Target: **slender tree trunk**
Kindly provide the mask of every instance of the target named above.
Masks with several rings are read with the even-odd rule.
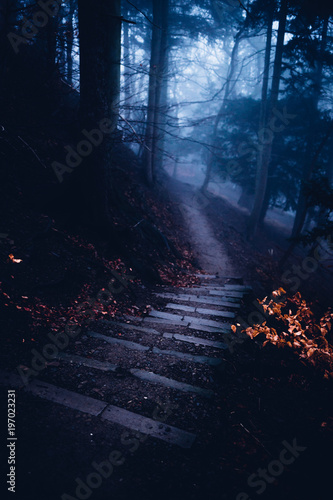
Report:
[[[294,228],[296,222],[298,224],[292,234],[292,238],[297,238],[300,234],[302,230],[306,217],[307,211],[307,199],[302,188],[301,191],[298,203],[297,212],[295,219]],[[322,140],[312,160],[309,164],[305,176],[305,180],[309,181],[312,173],[317,164],[318,158],[322,150],[327,142],[333,131],[333,121],[332,123],[323,139]]]
[[[121,0],[113,0],[109,2],[102,0],[95,0],[93,6],[90,0],[79,0],[80,60],[80,115],[82,131],[94,129],[101,130],[102,140],[97,139],[98,145],[93,145],[89,154],[85,154],[84,162],[83,183],[84,194],[91,210],[94,223],[103,227],[109,223],[109,206],[112,200],[111,165],[111,159],[112,145],[117,125],[119,109],[120,76],[121,38]]]
[[[154,168],[153,164],[154,144],[154,139],[155,114],[157,103],[158,65],[159,59],[159,54],[161,43],[161,36],[162,34],[160,26],[161,22],[161,3],[157,0],[153,0],[153,22],[154,22],[152,34],[151,47],[150,70],[149,78],[148,101],[147,119],[146,130],[146,135],[145,140],[147,148],[145,152],[145,169],[146,179],[149,185],[153,185],[154,181]]]
[[[158,124],[160,99],[161,95],[161,82],[163,78],[163,73],[165,65],[167,28],[169,0],[153,0],[153,28],[151,46],[150,71],[149,81],[148,102],[148,107],[146,133],[146,144],[147,148],[145,152],[145,172],[147,181],[149,185],[153,185],[155,181],[155,157],[157,150]]]
[[[263,130],[267,124],[268,89],[269,80],[269,76],[271,56],[272,34],[274,14],[274,7],[272,3],[268,12],[268,19],[267,36],[265,52],[264,71],[262,88],[261,99],[260,113],[259,124],[259,131]],[[266,186],[265,195],[263,199],[258,221],[258,224],[262,224],[265,218],[268,209],[270,197],[270,193],[267,185]],[[263,159],[262,156],[262,150],[260,150],[259,155],[258,161],[260,166]],[[256,179],[256,183],[259,182],[259,174]],[[268,185],[268,172],[267,174],[267,183]],[[252,208],[254,210],[254,204]],[[257,190],[257,183],[256,188]]]
[[[66,48],[67,70],[67,80],[70,85],[72,85],[73,79],[73,60],[72,53],[73,49],[74,29],[73,23],[74,7],[74,0],[70,0],[69,5],[68,23],[67,27]]]
[[[318,104],[320,99],[323,73],[323,57],[327,43],[328,19],[328,15],[324,20],[321,43],[320,55],[317,62],[317,69],[314,80],[314,90],[313,94],[312,105],[314,116],[317,114],[318,108]],[[292,238],[297,238],[300,234],[302,230],[306,216],[307,209],[306,198],[303,187],[301,187],[297,205],[293,228],[292,231]],[[306,160],[312,157],[314,144],[313,129],[313,123],[311,122],[307,143],[306,156]],[[311,159],[305,166],[303,176],[303,182],[307,182],[310,180],[315,164]]]
[[[271,93],[269,103],[267,98],[271,42],[273,15],[273,11],[270,12],[268,23],[267,38],[265,58],[265,74],[263,82],[262,97],[262,103],[260,115],[259,134],[264,133],[265,125],[268,124],[273,116],[273,111],[277,104],[278,100],[282,66],[282,61],[286,23],[288,8],[288,0],[282,0],[279,15],[279,24],[276,49],[275,54]],[[269,166],[271,159],[273,139],[263,145],[258,157],[254,205],[250,217],[248,225],[248,237],[253,237],[256,232],[262,212],[266,194]]]
[[[62,75],[65,75],[66,59],[65,60],[66,53],[65,44],[65,40],[64,36],[66,36],[67,35],[62,36],[62,33],[59,40],[59,54],[58,58],[59,64],[59,69]]]
[[[168,80],[169,58],[169,53],[168,36],[163,36],[161,44],[162,59],[163,69],[160,84],[160,88],[159,105],[157,109],[157,127],[155,127],[155,154],[154,169],[156,174],[162,171],[163,161],[165,137],[165,131],[167,126],[168,100]]]
[[[330,160],[327,166],[326,171],[327,179],[328,177],[329,186],[332,187],[333,181],[333,157],[332,159],[333,153],[333,141],[331,141],[330,152]]]
[[[259,123],[259,131],[265,126],[267,118],[268,89],[269,77],[270,65],[271,57],[272,35],[274,9],[271,5],[268,15],[268,19],[267,34],[265,51],[264,70],[262,87],[261,98],[260,114]]]
[[[264,200],[263,203],[260,215],[259,222],[260,226],[264,222],[269,206],[270,199],[271,195],[269,182],[268,181]]]
[[[124,72],[124,104],[125,108],[124,113],[126,121],[131,119],[131,107],[133,95],[132,75],[131,64],[130,36],[129,24],[125,22],[123,25],[123,36],[124,40],[123,49],[123,57],[125,69]],[[126,12],[124,16],[128,17],[128,12]]]
[[[307,231],[305,232],[310,231],[311,227],[311,223],[314,218],[316,214],[315,213],[315,207],[310,207],[307,213],[306,219],[304,225],[304,230]]]
[[[215,154],[214,151],[218,145],[218,127],[220,122],[223,117],[228,100],[231,93],[236,83],[233,81],[235,73],[237,66],[237,62],[239,45],[242,39],[242,34],[244,30],[243,27],[237,34],[235,38],[235,42],[231,53],[230,60],[224,95],[222,103],[218,113],[215,119],[212,137],[213,137],[212,142],[211,149],[208,158],[206,172],[204,181],[201,190],[204,194],[206,192],[210,181],[213,166],[215,158]]]
[[[58,16],[50,18],[46,27],[47,37],[47,68],[48,72],[51,76],[55,73],[56,67],[57,43],[58,20],[59,20]]]
[[[258,95],[258,99],[259,99],[262,92],[262,85],[261,80],[262,82],[262,75],[264,74],[265,66],[265,62],[263,65],[262,56],[260,52],[257,53],[256,62],[256,71],[257,75],[256,80],[256,85],[255,83],[256,90],[255,95]]]
[[[6,97],[3,94],[5,76],[9,45],[7,39],[7,35],[9,31],[10,5],[10,0],[5,0],[0,3],[0,101]]]

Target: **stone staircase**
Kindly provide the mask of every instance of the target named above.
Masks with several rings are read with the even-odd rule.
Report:
[[[166,286],[157,286],[154,291],[157,307],[145,317],[127,316],[109,321],[100,321],[94,324],[94,329],[74,341],[33,380],[26,387],[17,373],[1,372],[1,383],[9,388],[15,388],[53,403],[97,417],[105,424],[144,434],[172,445],[189,448],[211,428],[218,424],[220,399],[216,372],[223,364],[225,350],[229,348],[232,332],[230,326],[238,313],[244,296],[250,289],[237,278],[218,278],[213,275],[198,275],[201,284],[191,288],[174,288]],[[165,418],[156,418],[156,408],[162,409]]]

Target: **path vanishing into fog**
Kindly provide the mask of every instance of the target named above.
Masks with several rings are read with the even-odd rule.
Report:
[[[222,245],[216,238],[208,220],[204,213],[204,209],[207,204],[207,199],[200,191],[190,184],[169,181],[169,189],[177,199],[178,205],[183,215],[185,223],[188,229],[188,234],[191,246],[196,256],[197,260],[203,271],[209,274],[214,274],[220,277],[235,277],[236,274],[227,255],[226,249]]]

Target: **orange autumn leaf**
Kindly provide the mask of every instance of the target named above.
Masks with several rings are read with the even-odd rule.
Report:
[[[9,257],[12,262],[17,263],[21,263],[22,261],[22,259],[15,259],[13,254],[9,254]]]

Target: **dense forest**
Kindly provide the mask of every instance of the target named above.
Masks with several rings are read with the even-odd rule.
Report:
[[[18,499],[124,499],[131,498],[248,500],[258,497],[273,499],[326,498],[331,488],[328,453],[333,442],[332,389],[333,373],[332,298],[333,232],[333,6],[329,0],[57,0],[0,0],[0,295],[1,357],[0,385],[8,405],[2,445],[8,452],[7,473],[1,479],[5,494],[16,494]]]
[[[29,94],[30,114],[25,109],[25,119],[48,119],[54,128],[61,124],[62,137],[54,136],[54,157],[61,139],[74,141],[72,146],[66,146],[67,156],[59,150],[59,161],[45,162],[46,151],[37,156],[47,182],[74,183],[69,176],[80,164],[77,182],[82,199],[92,207],[97,224],[107,223],[109,209],[108,198],[113,198],[115,188],[110,167],[110,151],[121,143],[134,153],[144,172],[147,181],[152,187],[164,167],[191,162],[193,156],[204,172],[203,191],[214,178],[230,181],[241,190],[241,197],[250,210],[248,236],[253,237],[259,224],[264,220],[268,207],[278,207],[295,214],[292,232],[293,237],[299,236],[304,228],[318,227],[316,234],[327,235],[331,229],[329,197],[332,178],[331,89],[332,68],[331,9],[328,2],[291,1],[287,2],[250,2],[247,7],[236,1],[184,2],[180,5],[170,2],[146,3],[114,2],[91,11],[85,4],[52,2],[2,2],[1,20],[2,40],[1,69],[3,110],[12,116],[20,96]],[[103,129],[102,119],[112,120]],[[10,122],[2,134],[10,133]],[[94,176],[88,173],[94,163]],[[16,94],[13,102],[8,96]]]

